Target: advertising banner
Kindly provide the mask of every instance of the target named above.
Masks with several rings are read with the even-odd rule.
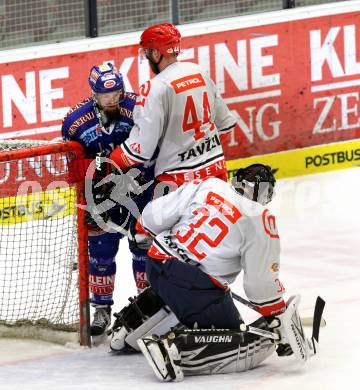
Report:
[[[191,61],[201,64],[210,74],[237,120],[236,129],[228,135],[224,142],[226,157],[230,160],[356,139],[360,134],[359,88],[360,84],[360,11],[340,13],[338,9],[336,14],[272,23],[241,28],[241,23],[233,30],[184,36],[180,61]],[[113,62],[123,75],[127,90],[138,91],[138,86],[151,77],[147,62],[141,62],[137,55],[138,46],[134,44],[125,47],[119,40],[119,46],[94,50],[0,63],[0,139],[19,138],[52,139],[60,135],[61,120],[70,108],[90,94],[87,79],[91,66],[108,61]]]

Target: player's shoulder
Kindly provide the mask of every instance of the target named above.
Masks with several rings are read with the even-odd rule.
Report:
[[[68,137],[72,137],[76,131],[76,130],[80,125],[85,123],[95,118],[95,114],[93,106],[93,100],[90,96],[89,98],[83,100],[70,109],[66,115],[63,120],[62,128],[62,132],[66,134]]]
[[[194,75],[199,75],[200,73],[203,77],[204,76],[206,72],[204,70],[200,65],[190,62],[181,62],[177,61],[179,62],[174,63],[174,66],[169,68],[168,74],[171,75],[171,78],[186,77],[190,77]]]
[[[82,116],[87,113],[93,111],[93,101],[91,97],[89,97],[76,104],[76,105],[70,108],[70,109],[65,116],[63,122],[66,123],[71,123],[75,121]]]
[[[195,179],[189,182],[184,184],[184,186],[188,187],[189,191],[192,191],[202,193],[207,193],[210,191],[214,191],[219,193],[220,194],[224,194],[224,188],[226,192],[228,186],[227,182],[224,181],[218,178],[213,177],[209,177],[205,179]]]
[[[203,72],[204,70],[200,65],[192,62],[178,62],[180,68],[192,71],[192,70],[196,71]]]
[[[136,93],[132,92],[126,92],[124,96],[124,98],[120,103],[120,108],[121,112],[123,107],[124,110],[124,108],[128,110],[133,111],[136,101],[138,95]]]
[[[195,87],[204,85],[206,82],[207,75],[203,68],[197,64],[189,62],[179,62],[179,61],[172,64],[157,76],[159,76],[159,81],[163,83],[169,89],[174,90],[177,94],[179,93]]]
[[[238,195],[238,201],[237,203],[243,216],[249,218],[247,219],[256,221],[255,224],[257,223],[261,223],[262,217],[265,210],[264,206],[257,202],[240,195]]]
[[[230,188],[229,184],[225,181],[216,177],[209,177],[204,180],[201,180],[201,186],[208,187],[220,190],[221,189],[226,189],[226,190],[230,189]]]
[[[126,93],[125,91],[124,100],[122,101],[127,102],[134,102],[135,104],[138,95],[134,92],[127,91]]]
[[[143,106],[142,102],[144,99],[149,100],[156,102],[161,99],[165,98],[167,95],[167,89],[166,85],[161,78],[157,77],[160,75],[156,75],[155,77],[145,82],[140,86],[139,90],[138,105]]]

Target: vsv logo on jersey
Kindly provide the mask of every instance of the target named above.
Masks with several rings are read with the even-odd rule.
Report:
[[[177,94],[178,94],[191,89],[200,87],[201,86],[205,86],[205,82],[202,75],[200,73],[188,76],[172,81],[171,84]]]
[[[271,214],[270,215],[270,210],[266,209],[263,211],[262,218],[263,224],[265,232],[272,238],[279,238],[278,232],[277,230],[275,216]]]

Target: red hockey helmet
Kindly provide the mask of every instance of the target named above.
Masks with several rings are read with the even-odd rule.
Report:
[[[180,53],[180,49],[181,35],[178,29],[174,25],[167,23],[152,26],[146,29],[142,34],[140,40],[140,45],[143,50],[150,49],[157,49],[164,57],[169,56]]]

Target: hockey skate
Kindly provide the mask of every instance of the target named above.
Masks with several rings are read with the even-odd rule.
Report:
[[[107,328],[110,326],[111,322],[111,307],[107,305],[96,305],[95,308],[94,318],[92,323],[91,324],[90,330],[91,336],[100,336],[106,333]]]

